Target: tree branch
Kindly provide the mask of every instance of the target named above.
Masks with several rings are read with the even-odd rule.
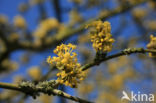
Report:
[[[57,89],[53,89],[51,86],[50,88],[48,84],[43,86],[36,86],[29,82],[23,82],[23,84],[19,85],[8,83],[4,83],[0,82],[0,88],[8,89],[13,90],[19,91],[30,95],[34,96],[34,94],[36,94],[40,92],[47,94],[51,94],[63,97],[67,99],[69,99],[77,102],[84,103],[92,103],[92,102],[82,99],[81,98],[72,96],[62,91]],[[49,83],[51,82],[46,82]],[[43,87],[46,86],[48,87]]]
[[[80,68],[84,71],[90,68],[91,67],[98,65],[102,62],[115,58],[122,56],[127,55],[138,53],[142,53],[143,54],[148,52],[155,53],[156,53],[156,50],[153,50],[141,48],[128,48],[130,49],[126,49],[120,52],[106,57],[95,61],[95,60],[90,63],[87,64],[81,67],[83,68]]]
[[[92,103],[89,101],[85,100],[78,97],[75,97],[68,94],[60,90],[54,89],[54,88],[57,83],[56,81],[51,80],[51,81],[47,82],[49,81],[38,83],[40,84],[35,85],[32,83],[28,82],[24,82],[19,85],[7,83],[1,83],[0,81],[0,88],[2,88],[14,90],[18,91],[23,92],[32,96],[35,98],[39,93],[40,92],[47,94],[51,94],[63,97],[77,102],[86,103]],[[152,53],[156,53],[156,50],[145,49],[141,48],[128,48],[130,49],[126,49],[120,52],[106,57],[101,59],[97,60],[85,65],[81,68],[83,71],[88,69],[88,68],[92,67],[96,65],[99,65],[101,62],[106,61],[110,59],[111,59],[122,56],[127,55],[138,53],[143,53],[143,54],[148,52]]]
[[[59,22],[62,22],[62,16],[61,18],[62,11],[60,5],[60,0],[51,0],[52,7],[53,5],[54,7],[55,15]]]

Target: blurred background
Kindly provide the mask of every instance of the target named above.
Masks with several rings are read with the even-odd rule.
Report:
[[[46,58],[49,56],[54,56],[53,49],[58,45],[62,43],[66,44],[71,43],[77,45],[78,60],[82,65],[90,62],[95,56],[95,51],[92,47],[87,30],[83,27],[89,20],[96,19],[101,19],[104,21],[108,21],[111,23],[113,39],[115,37],[115,42],[113,45],[113,50],[108,54],[110,55],[118,52],[126,48],[141,47],[146,48],[146,45],[149,43],[151,34],[156,35],[156,0],[0,0],[0,82],[17,83],[28,80],[33,82],[56,79],[57,70],[46,63]],[[120,57],[102,63],[98,66],[93,67],[89,69],[87,77],[82,83],[78,85],[78,88],[72,88],[61,85],[59,89],[72,95],[80,97],[98,103],[121,103],[122,92],[123,90],[129,93],[133,90],[136,94],[139,91],[144,94],[148,93],[156,94],[156,59],[148,57],[148,55],[138,54]],[[73,101],[55,96],[49,96],[43,94],[35,99],[22,93],[8,90],[0,89],[0,103],[74,103]]]

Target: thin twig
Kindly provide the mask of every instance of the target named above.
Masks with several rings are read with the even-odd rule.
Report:
[[[106,57],[101,59],[101,60],[96,61],[92,61],[92,62],[87,64],[83,66],[82,65],[82,69],[83,71],[89,69],[91,67],[98,65],[102,62],[115,58],[126,55],[128,55],[136,53],[143,53],[143,54],[148,52],[155,53],[156,53],[156,50],[145,49],[141,48],[128,48],[130,49],[126,49],[120,52]]]

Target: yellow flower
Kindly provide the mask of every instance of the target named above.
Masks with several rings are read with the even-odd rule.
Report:
[[[109,52],[112,50],[112,42],[113,44],[115,40],[112,38],[111,31],[111,26],[109,22],[107,21],[104,22],[100,21],[95,21],[91,23],[92,24],[87,25],[87,29],[88,27],[92,27],[92,29],[89,34],[91,35],[91,42],[93,42],[93,46],[92,44],[93,47],[96,51]]]
[[[156,36],[155,38],[152,34],[150,37],[150,42],[151,43],[147,44],[147,48],[150,49],[156,49]],[[156,53],[149,53],[149,56],[152,57],[156,57]]]
[[[11,61],[7,59],[6,59],[2,62],[1,66],[2,64],[2,67],[6,68],[10,68],[7,70],[17,70],[19,67],[18,63],[13,61]]]
[[[43,38],[47,35],[48,31],[49,33],[50,31],[55,29],[59,27],[59,21],[58,23],[57,19],[53,18],[49,18],[47,19],[46,19],[40,22],[42,23],[39,24],[39,28],[38,26],[37,29],[34,31],[33,36],[36,38],[42,39]]]
[[[52,59],[50,55],[47,59],[47,63],[52,64]]]
[[[68,1],[73,2],[77,4],[82,4],[83,2],[83,0],[70,0]]]
[[[34,5],[40,4],[44,2],[46,0],[29,0],[29,4],[33,6]]]
[[[33,34],[34,37],[37,38],[41,39],[45,37],[47,33],[47,32],[44,28],[40,28],[40,27],[36,29]]]
[[[137,8],[133,10],[132,13],[135,18],[138,19],[145,17],[147,14],[147,13],[146,9],[142,8]]]
[[[19,28],[26,28],[26,23],[24,18],[23,17],[18,15],[19,16],[15,16],[14,21],[14,25]]]
[[[41,22],[40,27],[40,28],[44,28],[44,30],[49,31],[58,27],[59,25],[59,21],[58,23],[57,19],[53,18],[49,18]]]
[[[65,57],[61,62],[64,64],[68,63],[68,61]]]
[[[70,18],[69,25],[73,26],[74,25],[78,23],[81,23],[83,20],[82,16],[79,14],[77,10],[72,10],[70,13]]]
[[[41,94],[39,98],[39,103],[51,103],[53,99],[53,97],[48,95],[42,94]]]
[[[148,4],[149,7],[153,9],[155,9],[156,7],[156,2],[154,1],[149,1]]]
[[[11,33],[9,36],[9,40],[12,41],[16,41],[20,38],[19,37],[18,33],[14,32],[15,33]]]
[[[8,18],[4,15],[0,15],[0,23],[4,24],[8,22]]]
[[[145,23],[148,28],[153,31],[155,31],[156,29],[156,27],[154,25],[156,24],[156,20],[151,20],[147,22],[145,22]]]
[[[39,67],[38,66],[35,66],[31,67],[28,71],[28,73],[31,78],[35,80],[39,80],[41,76],[41,72]]]
[[[71,44],[69,43],[68,45],[62,44],[59,46],[58,45],[54,51],[55,54],[57,54],[57,57],[52,57],[54,58],[49,57],[47,58],[47,62],[50,64],[55,65],[60,71],[61,72],[57,73],[57,78],[58,76],[57,81],[61,84],[65,84],[67,86],[73,87],[77,87],[77,84],[81,82],[80,81],[84,80],[84,79],[86,75],[86,73],[79,68],[81,67],[80,63],[77,62],[77,54],[72,50],[76,49],[76,45]]]

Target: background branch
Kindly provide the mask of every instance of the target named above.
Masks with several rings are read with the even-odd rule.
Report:
[[[70,29],[66,31],[62,34],[58,34],[62,36],[57,37],[59,36],[56,34],[51,36],[45,39],[48,39],[49,42],[47,44],[46,42],[40,46],[38,47],[37,47],[31,42],[20,43],[18,44],[20,48],[18,49],[22,49],[36,51],[41,51],[46,49],[47,48],[54,46],[56,44],[58,44],[64,40],[65,40],[73,35],[83,31],[86,25],[89,24],[94,21],[99,19],[104,20],[111,17],[115,16],[121,13],[123,13],[132,9],[135,7],[148,1],[149,0],[141,0],[137,2],[136,3],[126,7],[126,6],[117,7],[117,8],[113,10],[109,10],[107,13],[107,15],[102,15],[97,17],[93,19],[91,19],[82,24],[77,28],[73,29]]]

